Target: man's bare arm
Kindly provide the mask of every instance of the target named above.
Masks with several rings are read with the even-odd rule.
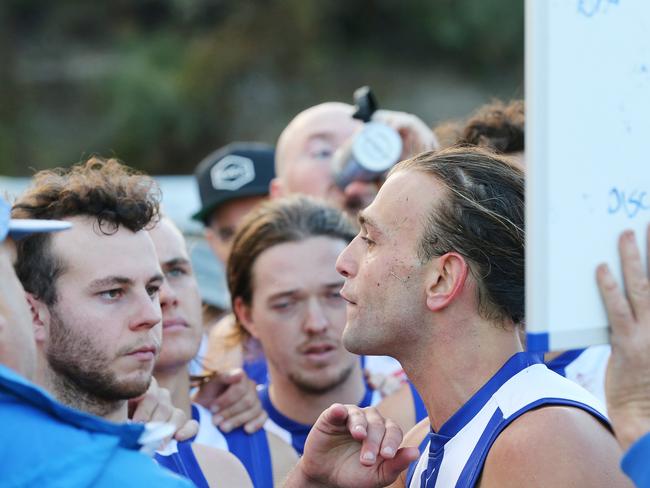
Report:
[[[577,408],[559,406],[542,408],[525,413],[502,432],[495,442],[487,457],[480,483],[480,487],[546,487],[551,486],[574,487],[626,487],[631,485],[619,468],[620,449],[611,432],[590,414]]]

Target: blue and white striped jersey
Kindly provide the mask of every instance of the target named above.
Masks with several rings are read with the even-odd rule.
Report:
[[[546,405],[572,406],[589,412],[604,423],[608,422],[604,414],[604,406],[591,394],[571,381],[549,370],[538,355],[523,352],[513,355],[496,374],[436,432],[430,432],[428,446],[417,463],[412,465],[407,475],[407,487],[412,488],[455,487],[470,487],[476,484],[481,473],[489,450],[499,434],[512,422],[527,411]]]
[[[287,417],[278,411],[273,405],[270,398],[268,390],[268,383],[258,390],[261,403],[269,417],[264,425],[264,429],[275,434],[294,448],[299,455],[303,455],[305,441],[313,425],[301,424]],[[381,401],[381,395],[376,391],[366,385],[366,391],[362,400],[358,405],[360,407],[374,406]]]
[[[158,462],[172,471],[192,480],[198,486],[208,486],[191,448],[193,442],[228,451],[239,459],[246,469],[253,483],[256,488],[273,488],[273,476],[270,451],[267,437],[263,428],[252,434],[247,434],[242,427],[228,433],[222,433],[212,422],[212,416],[208,410],[197,404],[192,404],[192,418],[199,422],[199,431],[194,438],[181,442],[171,441],[165,449],[156,453],[155,457]]]

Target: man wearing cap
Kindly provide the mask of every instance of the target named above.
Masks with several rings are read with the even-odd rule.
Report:
[[[146,439],[145,425],[140,424],[113,424],[64,406],[30,382],[35,373],[36,351],[30,313],[23,290],[13,268],[16,252],[14,240],[35,233],[63,230],[71,227],[69,222],[46,220],[24,220],[10,219],[10,206],[0,197],[0,416],[12,422],[5,422],[0,437],[0,453],[3,461],[0,465],[0,478],[5,486],[94,486],[98,487],[155,485],[186,487],[186,482],[165,472],[139,451]],[[57,450],[54,456],[52,450],[55,445]]]
[[[268,196],[270,182],[274,175],[274,150],[272,146],[257,142],[234,142],[214,151],[202,160],[196,168],[195,173],[202,207],[191,217],[205,224],[205,240],[222,264],[226,264],[237,225],[243,217]],[[233,346],[228,339],[233,332],[234,322],[232,315],[227,315],[211,328],[212,347],[202,344],[199,353],[202,365],[211,370],[223,371],[243,366],[247,375],[256,383],[266,381],[266,365],[259,349],[251,343],[252,354],[247,354],[238,346]],[[214,423],[227,432],[244,422],[247,432],[253,432],[261,428],[267,418],[258,401],[251,406],[250,402],[240,400],[226,406],[225,397],[214,398],[221,389],[220,385],[211,382],[202,386],[196,400],[215,414]],[[212,286],[224,289],[224,303],[230,303],[222,276],[223,285],[215,282]],[[197,268],[197,275],[204,271]],[[247,394],[247,398],[258,398]],[[245,362],[244,355],[250,356]],[[232,414],[236,417],[227,420]]]
[[[269,190],[269,185],[274,176],[274,151],[271,146],[260,143],[232,143],[212,153],[200,162],[195,172],[202,208],[191,217],[205,224],[205,237],[216,255],[224,264],[227,260],[230,247],[238,222],[253,208],[267,197]]]

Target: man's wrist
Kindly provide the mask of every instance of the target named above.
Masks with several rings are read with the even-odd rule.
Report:
[[[323,488],[330,487],[330,485],[320,482],[306,474],[304,470],[303,456],[289,474],[282,488]]]
[[[647,418],[643,418],[639,419],[631,415],[618,415],[614,414],[611,415],[613,428],[617,439],[624,451],[626,451],[640,438],[650,431],[650,423]]]

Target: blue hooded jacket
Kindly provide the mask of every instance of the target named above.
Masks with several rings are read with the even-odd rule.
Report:
[[[0,418],[2,425],[0,432],[0,478],[3,487],[34,486],[63,487],[69,488],[84,487],[104,488],[119,486],[146,486],[186,488],[191,485],[160,467],[151,458],[140,451],[143,446],[138,442],[146,428],[140,424],[116,424],[69,408],[59,403],[43,390],[32,384],[5,366],[0,365]]]

